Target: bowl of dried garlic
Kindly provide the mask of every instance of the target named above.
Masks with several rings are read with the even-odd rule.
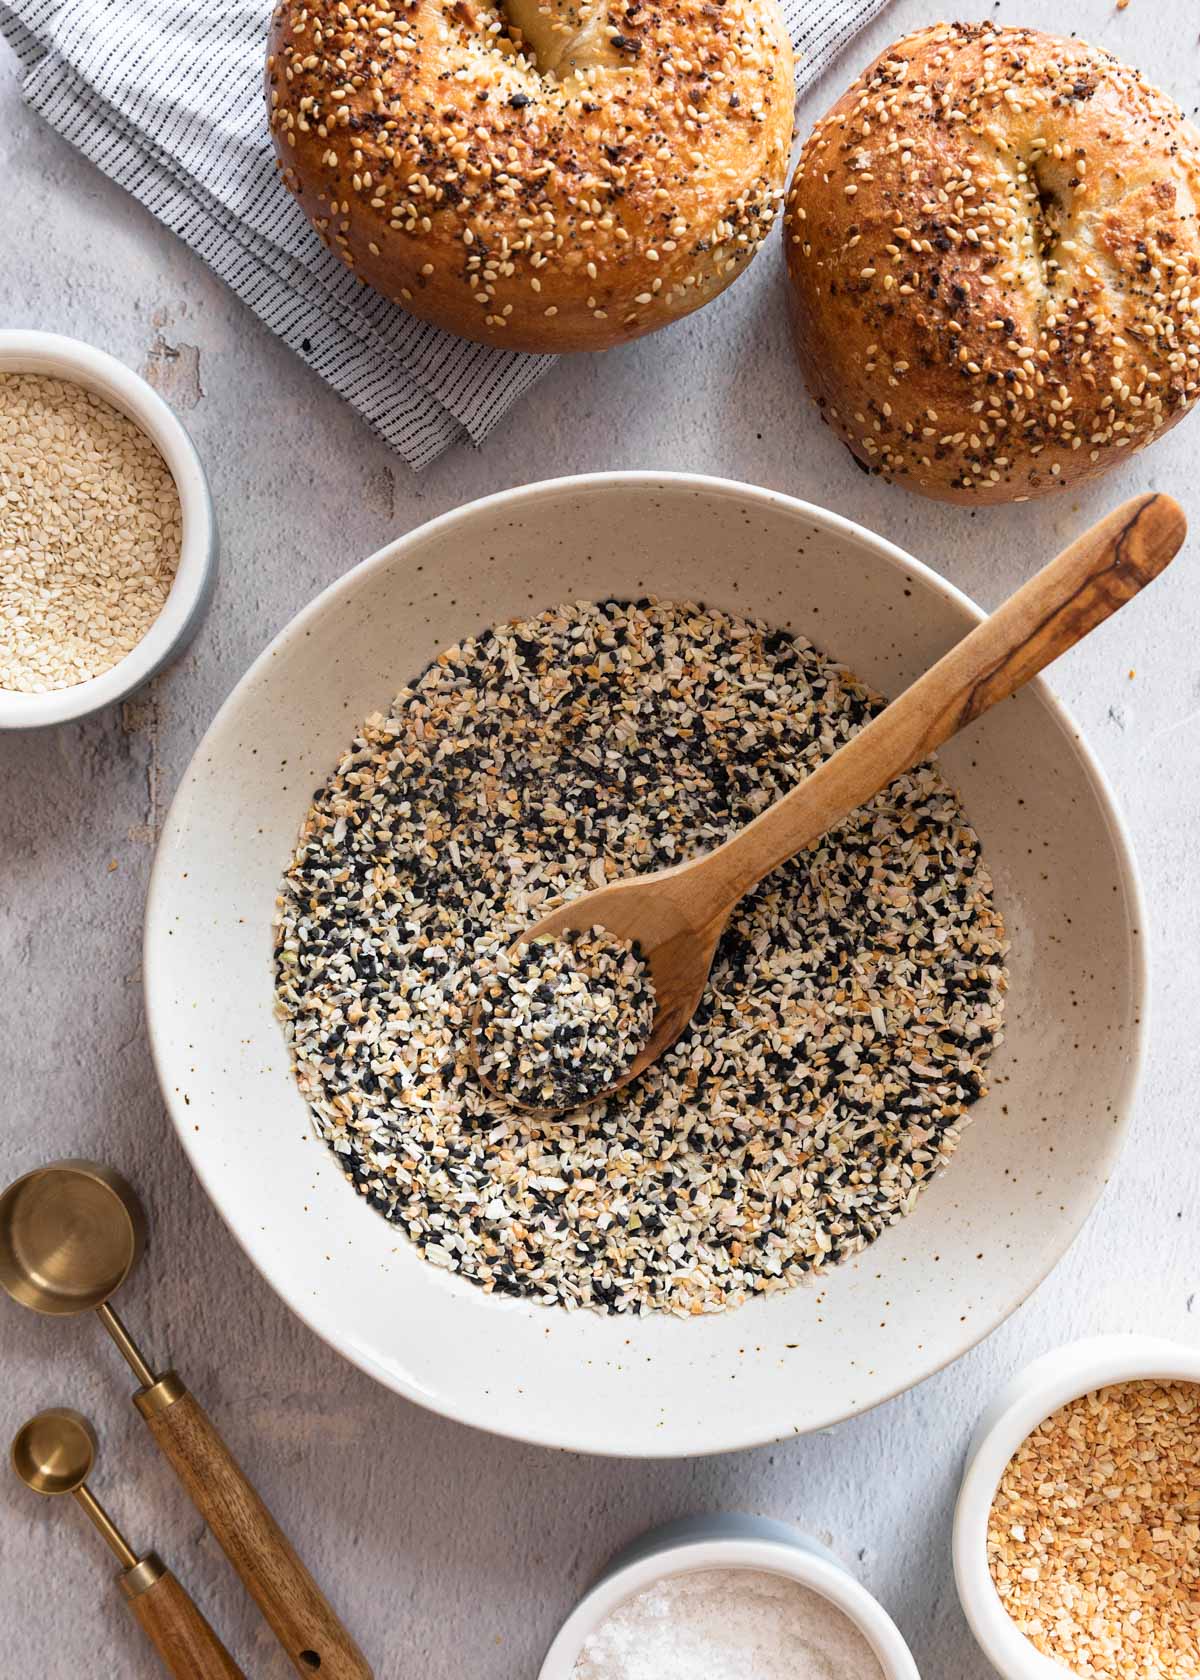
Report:
[[[1089,1338],[1049,1352],[1015,1375],[984,1414],[973,1438],[955,1512],[953,1548],[956,1585],[971,1630],[993,1666],[1006,1680],[1060,1680],[1071,1675],[1116,1679],[1193,1674],[1200,1584],[1200,1349],[1134,1333]]]
[[[203,468],[187,431],[159,395],[120,361],[91,345],[50,332],[0,331],[0,731],[36,728],[77,720],[131,694],[186,647],[205,613],[215,582],[218,543],[214,513]]]

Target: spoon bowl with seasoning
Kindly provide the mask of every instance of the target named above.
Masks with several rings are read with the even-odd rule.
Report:
[[[681,1036],[703,995],[719,940],[738,901],[769,874],[1001,701],[1005,700],[1134,597],[1163,571],[1183,544],[1188,527],[1180,506],[1169,496],[1148,493],[1124,503],[1069,545],[801,783],[723,844],[688,862],[649,874],[620,879],[558,907],[522,933],[509,952],[602,927],[637,951],[647,968],[655,1002],[646,1036],[611,1083],[588,1086],[577,1101],[547,1105],[521,1097],[523,1085],[495,1080],[487,1012],[478,1003],[472,1016],[471,1055],[480,1077],[494,1093],[527,1112],[550,1116],[611,1095],[645,1072]]]

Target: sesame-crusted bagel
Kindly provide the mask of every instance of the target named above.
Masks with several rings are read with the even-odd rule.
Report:
[[[502,10],[485,0],[283,0],[274,15],[266,61],[270,123],[284,178],[327,243],[363,280],[419,317],[465,337],[510,349],[541,351],[602,349],[664,326],[711,300],[742,271],[768,232],[783,196],[792,127],[792,50],[777,0],[506,0]]]
[[[807,383],[825,418],[868,470],[936,498],[974,502],[1024,501],[1099,474],[1182,418],[1200,392],[1200,135],[1170,100],[1105,51],[1031,30],[982,24],[942,24],[913,33],[882,54],[816,127],[804,148],[788,193],[784,222],[795,341]]]

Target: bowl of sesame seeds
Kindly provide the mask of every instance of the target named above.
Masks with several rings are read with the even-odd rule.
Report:
[[[187,431],[159,395],[123,363],[93,346],[53,333],[7,329],[0,341],[0,730],[44,727],[80,718],[128,696],[186,647],[204,615],[215,581],[217,546],[215,519],[203,469]]]
[[[302,612],[250,669],[198,748],[163,831],[148,902],[145,973],[150,1037],[171,1115],[204,1185],[251,1256],[294,1311],[367,1372],[417,1402],[500,1433],[579,1450],[653,1456],[736,1448],[824,1426],[892,1396],[966,1350],[1017,1306],[1056,1263],[1096,1200],[1120,1146],[1140,1055],[1144,979],[1138,887],[1120,821],[1095,762],[1044,684],[1036,682],[764,886],[730,927],[697,1021],[652,1075],[567,1117],[496,1105],[469,1064],[466,1028],[492,974],[494,1016],[552,1082],[573,1076],[574,1046],[638,1028],[639,1002],[562,1022],[575,989],[553,951],[506,976],[495,959],[556,898],[711,844],[805,773],[982,616],[962,594],[894,546],[835,514],[762,489],[694,476],[632,472],[527,485],[438,518],[357,567]],[[597,955],[606,987],[637,971],[636,951]]]
[[[954,1519],[954,1566],[958,1593],[972,1630],[994,1668],[1008,1680],[1061,1680],[1072,1675],[1094,1680],[1189,1680],[1200,1671],[1200,1349],[1136,1334],[1113,1334],[1084,1340],[1049,1352],[1015,1375],[983,1415],[970,1446]]]

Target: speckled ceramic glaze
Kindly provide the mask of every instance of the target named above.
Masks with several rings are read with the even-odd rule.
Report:
[[[1044,686],[1035,683],[950,744],[941,757],[983,842],[1013,941],[1006,1041],[991,1063],[992,1085],[946,1174],[922,1195],[915,1213],[817,1284],[698,1319],[606,1317],[497,1299],[421,1261],[399,1232],[361,1201],[309,1127],[272,1006],[271,922],[277,886],[311,794],[349,744],[356,726],[440,650],[476,628],[569,598],[652,594],[707,600],[804,633],[886,694],[898,692],[980,617],[977,607],[923,566],[847,520],[777,494],[712,479],[635,474],[559,480],[480,501],[432,522],[354,569],[301,613],[248,672],[201,743],[169,814],[153,875],[146,932],[147,1009],[158,1070],[181,1139],[212,1198],[266,1278],[311,1327],[372,1375],[423,1405],[509,1435],[599,1453],[673,1455],[735,1448],[818,1428],[884,1400],[958,1356],[1001,1322],[1048,1273],[1093,1206],[1119,1150],[1140,1054],[1143,978],[1138,892],[1121,826],[1095,763]]]

